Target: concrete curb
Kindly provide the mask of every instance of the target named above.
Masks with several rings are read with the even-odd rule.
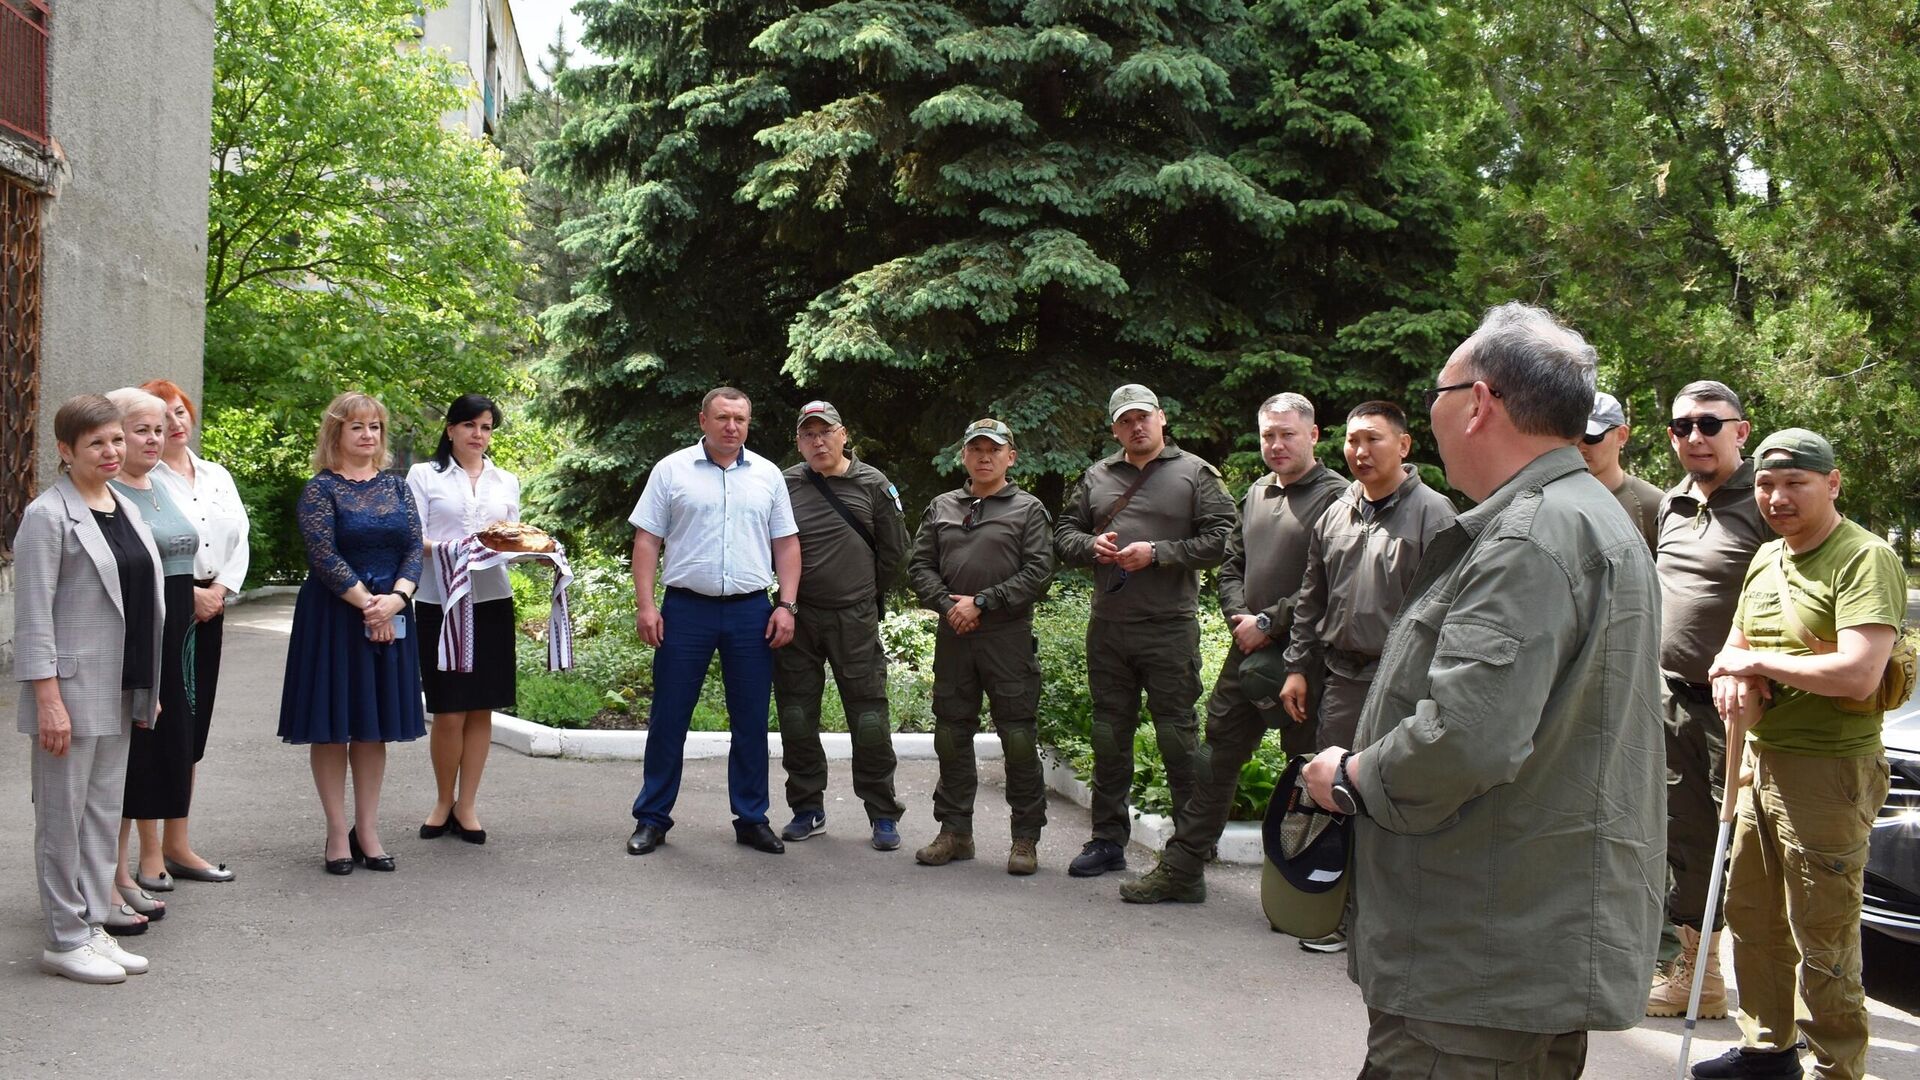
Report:
[[[647,738],[646,731],[612,731],[559,729],[496,711],[493,716],[493,742],[523,755],[591,760],[643,760]],[[1259,823],[1230,822],[1218,843],[1218,859],[1229,864],[1259,865],[1264,857]],[[1076,775],[1070,763],[1052,748],[1041,748],[1043,774],[1049,789],[1085,808],[1091,806],[1091,788]],[[1158,853],[1173,833],[1172,819],[1160,815],[1135,813],[1132,841]],[[727,756],[732,741],[729,732],[688,732],[683,756],[688,759],[709,759]],[[897,758],[908,760],[935,760],[931,734],[897,733],[892,738]],[[822,743],[828,760],[843,761],[851,759],[850,736],[844,733],[822,733]],[[1003,760],[1003,749],[996,734],[982,733],[975,738],[975,755],[980,760]],[[778,758],[783,747],[778,733],[769,734],[769,756]]]
[[[277,585],[273,586],[263,586],[245,590],[229,598],[226,606],[234,606],[257,600],[262,600],[280,596],[297,594],[300,590],[300,586],[290,585]]]

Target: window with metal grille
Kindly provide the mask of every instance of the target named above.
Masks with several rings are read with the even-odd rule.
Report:
[[[10,546],[22,512],[36,493],[36,425],[39,385],[38,361],[41,313],[40,238],[40,195],[5,176],[0,176],[0,560],[11,559]]]
[[[0,0],[0,130],[22,137],[43,148],[48,144],[46,62],[48,30],[48,8],[46,0]]]

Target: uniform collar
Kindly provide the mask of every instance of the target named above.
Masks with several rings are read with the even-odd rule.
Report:
[[[1697,508],[1703,502],[1709,505],[1724,503],[1723,495],[1735,492],[1738,499],[1750,501],[1755,483],[1755,470],[1752,458],[1742,459],[1741,465],[1715,491],[1711,497],[1702,500],[1696,481],[1689,475],[1670,492],[1669,498],[1674,501],[1685,500]]]
[[[1516,499],[1525,495],[1538,495],[1545,486],[1572,474],[1588,472],[1579,451],[1569,445],[1550,450],[1536,457],[1475,507],[1459,515],[1455,522],[1471,537],[1476,537]]]
[[[1408,463],[1402,463],[1403,479],[1390,494],[1376,505],[1374,513],[1382,513],[1396,505],[1411,491],[1422,484],[1417,467]],[[1370,501],[1365,493],[1364,485],[1358,480],[1349,481],[1343,494],[1343,499],[1356,508],[1363,506]]]
[[[1019,491],[1017,483],[1009,479],[1002,487],[992,495],[983,498],[992,499],[1010,498]],[[970,478],[963,481],[960,491],[964,498],[974,498],[972,491],[972,482]]]
[[[1169,442],[1164,445],[1162,451],[1152,460],[1163,460],[1178,456],[1183,452],[1174,444]],[[1127,461],[1124,449],[1115,452],[1102,460],[1107,464],[1131,464]]]

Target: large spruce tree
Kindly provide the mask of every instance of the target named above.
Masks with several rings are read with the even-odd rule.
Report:
[[[880,2],[818,4],[588,0],[587,43],[614,63],[568,73],[567,91],[594,104],[547,152],[548,173],[604,190],[595,213],[568,225],[569,241],[594,268],[545,319],[557,351],[543,378],[547,407],[574,425],[579,445],[561,460],[545,498],[572,516],[616,521],[651,462],[691,438],[698,394],[722,381],[744,387],[759,401],[757,447],[785,459],[791,406],[820,395],[841,405],[860,445],[923,501],[966,420],[993,413],[1020,433],[1021,470],[1049,494],[1108,447],[1103,403],[1114,384],[1141,380],[1160,392],[1183,442],[1215,458],[1246,442],[1256,402],[1282,388],[1331,396],[1328,410],[1407,385],[1406,366],[1435,368],[1459,319],[1434,291],[1450,264],[1447,187],[1427,152],[1418,49],[1431,34],[1425,4],[1275,2]]]

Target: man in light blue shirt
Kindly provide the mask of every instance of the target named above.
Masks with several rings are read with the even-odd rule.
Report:
[[[728,778],[737,841],[770,853],[784,852],[784,844],[768,825],[769,788],[768,711],[773,669],[772,651],[791,641],[802,562],[800,545],[783,474],[776,464],[744,450],[752,405],[742,390],[720,386],[704,396],[698,419],[703,439],[658,461],[629,520],[636,528],[632,554],[639,638],[656,649],[643,785],[631,812],[638,823],[627,844],[629,854],[645,855],[664,842],[681,782],[685,736],[715,650],[720,651],[731,737]],[[666,590],[663,602],[654,603],[656,573]],[[767,592],[777,580],[779,603],[770,602]]]

